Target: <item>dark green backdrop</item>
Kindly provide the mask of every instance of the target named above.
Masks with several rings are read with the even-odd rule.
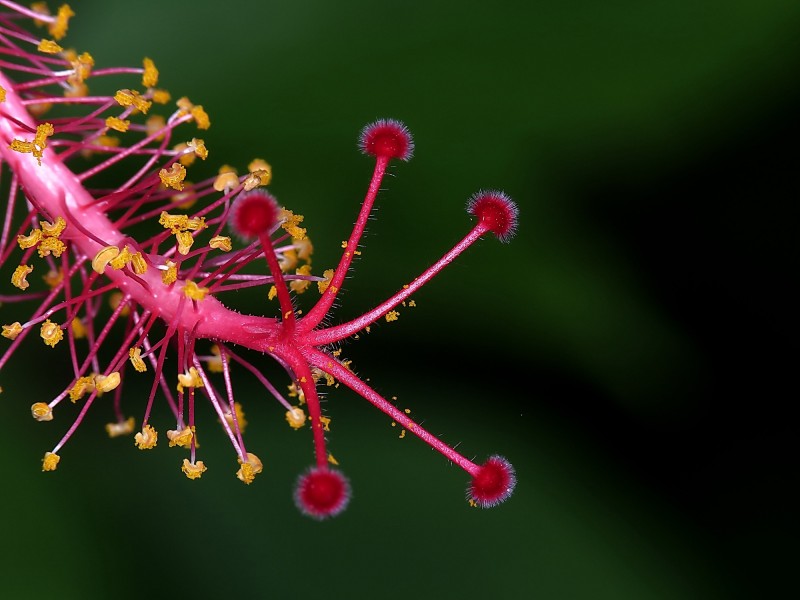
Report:
[[[796,195],[800,5],[794,0],[443,2],[294,1],[105,3],[73,0],[77,15],[66,42],[93,54],[99,66],[139,64],[144,55],[156,60],[164,87],[204,105],[211,117],[209,168],[264,157],[274,166],[273,192],[289,207],[306,215],[318,269],[332,266],[367,184],[372,162],[356,153],[359,127],[378,117],[402,118],[414,133],[418,151],[410,164],[394,166],[337,318],[348,319],[386,297],[449,248],[470,226],[462,205],[481,187],[501,187],[520,203],[520,233],[508,247],[486,239],[416,297],[418,307],[346,349],[358,372],[469,456],[506,455],[518,469],[518,491],[506,505],[491,511],[471,510],[462,499],[467,478],[413,438],[400,440],[386,418],[343,389],[329,396],[331,448],[355,487],[353,503],[341,518],[321,524],[299,517],[291,502],[292,480],[312,459],[309,431],[289,432],[277,407],[256,397],[247,401],[249,446],[263,458],[267,470],[249,489],[234,479],[235,461],[221,434],[203,438],[207,476],[191,483],[178,471],[182,454],[166,447],[140,454],[128,440],[108,440],[101,428],[112,412],[100,406],[67,447],[57,473],[39,473],[39,460],[69,425],[64,418],[43,425],[29,419],[30,403],[50,398],[62,385],[50,350],[31,344],[2,376],[0,459],[5,557],[0,564],[0,596],[7,598],[132,598],[185,594],[199,598],[698,598],[765,597],[779,589],[790,564],[789,485],[791,438],[779,390],[792,368],[784,281],[797,273],[789,238]],[[128,389],[126,407],[140,420],[147,389]],[[248,311],[272,310],[250,294],[232,300]],[[11,374],[30,380],[29,393],[9,392]],[[162,411],[160,430],[172,426]]]

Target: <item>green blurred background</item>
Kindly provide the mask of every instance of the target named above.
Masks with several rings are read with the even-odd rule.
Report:
[[[331,450],[354,485],[353,504],[339,519],[319,524],[298,515],[290,500],[294,477],[312,461],[310,433],[288,431],[280,410],[242,375],[235,383],[250,422],[247,447],[263,458],[267,470],[249,489],[235,480],[235,459],[221,433],[203,437],[203,458],[210,469],[200,482],[190,482],[178,471],[182,454],[166,447],[140,454],[128,440],[107,440],[102,428],[112,409],[99,406],[65,450],[57,473],[39,473],[39,460],[68,427],[71,406],[49,424],[30,420],[29,404],[52,397],[68,377],[50,350],[28,344],[2,376],[0,459],[5,557],[0,564],[0,598],[244,597],[249,598],[766,598],[781,590],[794,566],[789,549],[797,533],[789,480],[796,478],[794,428],[783,414],[795,358],[784,280],[796,278],[796,254],[789,241],[796,211],[800,2],[790,0],[443,2],[167,2],[105,3],[73,0],[77,16],[65,42],[92,53],[99,66],[138,65],[145,54],[157,62],[163,87],[203,104],[210,116],[208,169],[265,157],[275,168],[272,190],[285,205],[306,216],[318,271],[333,265],[369,179],[371,163],[354,149],[359,128],[379,116],[403,119],[414,133],[418,151],[409,165],[394,165],[336,319],[347,320],[385,298],[448,249],[471,226],[463,202],[482,186],[502,188],[520,203],[519,234],[508,247],[487,238],[415,297],[418,305],[344,350],[362,376],[471,458],[503,453],[518,468],[519,488],[509,503],[490,511],[473,510],[462,500],[467,477],[413,438],[400,439],[385,417],[348,391],[328,396]],[[127,389],[127,412],[141,418],[147,387]],[[273,310],[249,293],[229,300],[247,312]],[[160,431],[173,426],[163,409],[154,422]]]

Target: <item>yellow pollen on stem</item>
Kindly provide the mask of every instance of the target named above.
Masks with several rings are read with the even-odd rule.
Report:
[[[47,147],[47,138],[54,134],[54,129],[52,123],[44,123],[37,126],[33,142],[14,139],[9,146],[10,149],[21,153],[30,153],[36,158],[40,167],[44,151]]]
[[[161,169],[159,172],[159,176],[164,186],[173,188],[179,191],[183,191],[183,182],[186,176],[186,170],[184,166],[179,163],[173,163],[169,169]]]
[[[148,267],[146,260],[141,252],[137,252],[131,256],[131,265],[133,270],[135,274],[139,275],[143,274],[147,271]]]
[[[288,423],[293,429],[297,430],[303,427],[306,421],[306,415],[302,408],[298,407],[294,407],[285,413],[285,417]]]
[[[238,402],[234,402],[234,414],[231,413],[230,409],[227,409],[224,415],[225,420],[230,427],[235,430],[234,415],[235,414],[236,423],[240,432],[243,434],[248,423],[245,417],[245,414],[240,403]]]
[[[306,291],[309,286],[311,282],[308,280],[296,279],[291,281],[289,285],[290,289],[296,293],[300,294]],[[311,275],[311,266],[306,264],[296,270],[296,274],[299,275],[306,276]]]
[[[317,283],[319,293],[321,294],[325,292],[328,288],[333,278],[335,271],[332,269],[328,269],[323,272],[324,280]]]
[[[190,447],[194,434],[193,429],[188,426],[181,430],[168,430],[167,435],[170,447],[178,446],[186,448]]]
[[[135,421],[134,417],[129,417],[127,420],[114,423],[107,423],[105,426],[106,431],[110,438],[114,438],[133,433],[135,426]]]
[[[115,371],[107,375],[103,375],[99,374],[94,377],[95,387],[98,393],[106,393],[112,391],[118,387],[121,381],[121,377],[119,372]]]
[[[92,267],[94,271],[100,274],[104,273],[106,267],[110,261],[118,256],[120,252],[118,246],[107,246],[100,250],[95,256],[92,261]]]
[[[209,241],[209,247],[220,250],[224,252],[228,252],[232,250],[232,245],[231,238],[227,236],[214,236]]]
[[[201,301],[204,300],[210,289],[206,287],[199,287],[194,281],[188,280],[184,287],[184,293],[187,298],[197,301]]]
[[[320,424],[324,430],[324,431],[329,432],[330,432],[330,427],[331,419],[328,417],[324,416],[320,416],[319,419]]]
[[[142,85],[147,88],[150,88],[156,86],[158,82],[159,73],[152,59],[145,57],[143,60],[143,68]]]
[[[51,407],[46,403],[40,402],[36,402],[31,407],[31,412],[34,419],[41,422],[50,421],[53,419],[53,412]]]
[[[204,140],[196,138],[193,138],[192,140],[186,143],[186,147],[193,151],[196,156],[204,160],[208,157],[208,150],[205,145]]]
[[[200,478],[207,469],[205,466],[203,461],[197,461],[195,464],[188,459],[184,459],[181,469],[184,474],[190,479],[194,480]]]
[[[162,272],[162,282],[166,285],[170,285],[177,280],[177,265],[172,261],[168,260],[166,264],[167,269]]]
[[[146,372],[147,368],[145,363],[141,356],[141,348],[135,347],[129,348],[129,358],[132,365],[137,372]]]
[[[296,215],[290,210],[284,208],[280,210],[279,218],[282,222],[281,227],[293,237],[301,240],[306,237],[306,229],[298,226],[304,219],[304,215]]]
[[[157,431],[150,425],[148,424],[143,426],[142,430],[134,436],[134,444],[141,450],[153,449],[157,444]]]
[[[394,310],[388,312],[385,316],[385,320],[388,322],[393,322],[398,320],[399,316],[399,312]]]
[[[19,289],[26,290],[30,285],[26,278],[33,270],[33,267],[28,265],[19,265],[15,270],[11,278],[11,283]]]
[[[71,389],[69,393],[70,398],[73,403],[82,398],[85,394],[93,392],[95,388],[95,378],[86,376],[88,377],[80,377]]]
[[[13,340],[23,331],[23,328],[19,322],[15,322],[9,325],[2,325],[2,332],[0,335],[8,339]]]
[[[0,87],[0,103],[5,102],[6,98],[6,91],[1,85]]]
[[[167,90],[161,89],[153,90],[151,95],[154,103],[161,104],[167,104],[171,99],[171,94]]]
[[[76,317],[72,319],[70,326],[75,339],[84,339],[87,333],[86,329],[83,323],[79,318]]]
[[[136,90],[123,89],[117,91],[114,97],[115,100],[120,106],[125,107],[133,106],[137,110],[146,115],[153,102],[147,100]]]
[[[66,245],[59,239],[55,237],[45,237],[40,242],[37,250],[40,257],[43,258],[52,254],[55,257],[60,257],[62,253],[66,250]]]
[[[121,270],[131,262],[132,255],[126,245],[120,253],[109,261],[109,263],[114,270]]]
[[[178,374],[178,383],[176,387],[177,391],[183,392],[185,387],[196,388],[204,387],[203,382],[199,375],[198,370],[194,367],[190,367],[188,371],[182,374]]]
[[[221,352],[219,347],[215,344],[210,347],[211,354],[214,355],[207,359],[207,366],[209,371],[213,373],[220,373],[224,371],[223,366]],[[235,406],[239,405],[235,402]]]
[[[130,124],[130,120],[124,120],[117,117],[110,116],[105,121],[105,125],[109,128],[119,132],[127,132],[129,128]]]
[[[46,345],[54,348],[63,338],[63,331],[59,325],[47,319],[41,326],[40,335]]]
[[[208,115],[201,105],[197,105],[191,109],[191,113],[197,125],[198,129],[205,130],[209,129],[210,125],[210,120]]]
[[[21,249],[27,249],[35,246],[41,241],[42,237],[42,231],[38,229],[33,229],[29,235],[17,235],[17,242]]]
[[[61,458],[56,454],[51,452],[46,452],[42,461],[42,471],[52,471],[56,470],[58,464]]]
[[[55,21],[48,25],[48,32],[57,40],[61,40],[65,36],[68,29],[69,21],[71,17],[76,16],[68,4],[62,4],[59,8]]]
[[[177,233],[188,228],[189,216],[182,214],[172,214],[162,211],[159,218],[159,224],[161,225],[166,229],[170,229],[172,233]]]
[[[38,45],[37,48],[38,51],[48,54],[56,54],[64,50],[63,48],[53,40],[42,39]]]
[[[243,461],[240,456],[238,460],[240,467],[236,474],[239,479],[248,485],[252,483],[256,475],[263,471],[263,465],[260,459],[255,454],[247,453],[247,460]]]

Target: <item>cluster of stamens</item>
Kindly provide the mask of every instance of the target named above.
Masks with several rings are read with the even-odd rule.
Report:
[[[497,455],[478,465],[441,441],[351,371],[338,346],[381,320],[397,320],[397,307],[413,302],[412,295],[487,232],[507,243],[516,230],[517,208],[507,195],[498,191],[479,191],[466,204],[475,226],[440,259],[371,310],[349,321],[326,327],[363,235],[389,162],[410,160],[415,145],[405,124],[383,119],[365,127],[358,142],[362,151],[376,159],[371,181],[337,265],[316,276],[311,269],[312,246],[300,216],[282,206],[266,188],[272,180],[271,166],[256,158],[243,176],[226,164],[215,176],[191,183],[187,176],[197,157],[204,161],[210,156],[203,139],[176,137],[179,126],[192,123],[203,131],[211,125],[204,108],[182,97],[165,117],[153,113],[170,102],[170,93],[158,87],[158,71],[150,58],[135,68],[96,68],[93,57],[60,46],[73,12],[65,5],[52,16],[40,2],[30,9],[0,0],[0,167],[13,175],[2,191],[9,197],[0,242],[0,265],[16,292],[0,296],[6,305],[33,299],[38,305],[27,320],[2,325],[2,335],[10,344],[0,356],[0,370],[7,365],[22,341],[32,333],[71,366],[72,379],[50,402],[34,401],[30,412],[37,421],[53,421],[66,398],[79,407],[76,419],[42,461],[42,470],[56,470],[62,450],[99,396],[112,395],[115,418],[106,427],[109,437],[130,436],[141,451],[155,448],[161,439],[152,419],[155,400],[164,399],[174,417],[174,428],[165,430],[167,445],[187,451],[180,468],[189,479],[199,479],[208,469],[198,455],[195,401],[203,397],[215,413],[237,456],[236,477],[248,485],[267,467],[245,444],[245,413],[234,393],[233,373],[248,373],[282,406],[283,416],[292,429],[311,428],[315,463],[297,480],[294,497],[300,511],[318,520],[340,514],[350,499],[350,484],[327,449],[330,417],[322,414],[319,386],[343,384],[409,431],[471,475],[467,498],[473,505],[490,507],[508,498],[516,484],[512,466]],[[276,317],[241,315],[221,302],[227,291],[263,286],[267,302],[278,302]],[[122,407],[124,383],[128,377],[149,377],[151,382],[139,428]],[[110,96],[88,94],[92,79],[138,76],[138,89],[123,86]],[[286,372],[290,393],[283,393],[261,372],[259,353],[275,359]],[[111,168],[129,171],[114,189],[92,183]],[[305,315],[296,308],[296,296],[316,287],[317,297]],[[51,38],[39,39],[21,25],[26,17],[47,28]],[[170,375],[164,365],[175,346],[177,371]],[[85,108],[79,117],[60,108]],[[242,349],[255,350],[256,360],[246,357]],[[13,378],[4,387],[13,391]]]

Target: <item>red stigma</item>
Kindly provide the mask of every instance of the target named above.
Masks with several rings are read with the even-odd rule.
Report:
[[[516,482],[516,476],[513,466],[504,458],[498,455],[494,455],[487,460],[473,477],[467,493],[473,502],[483,508],[493,507],[505,501],[513,492]]]
[[[381,119],[364,127],[360,135],[359,148],[363,153],[372,155],[377,157],[396,158],[407,162],[413,156],[414,144],[408,128],[401,122],[393,119]]]
[[[276,199],[266,191],[260,190],[242,193],[232,205],[229,223],[232,230],[242,238],[250,240],[265,235],[269,235],[277,223],[278,219],[279,209]]]
[[[351,492],[349,482],[341,472],[326,468],[313,467],[300,477],[297,482],[294,496],[295,502],[299,510],[306,515],[316,519],[321,520],[338,515],[346,508],[349,501]]]
[[[508,243],[513,237],[517,229],[518,208],[508,195],[500,191],[491,190],[478,192],[471,197],[467,204],[467,211],[485,225],[489,231],[493,232],[501,242]]]

